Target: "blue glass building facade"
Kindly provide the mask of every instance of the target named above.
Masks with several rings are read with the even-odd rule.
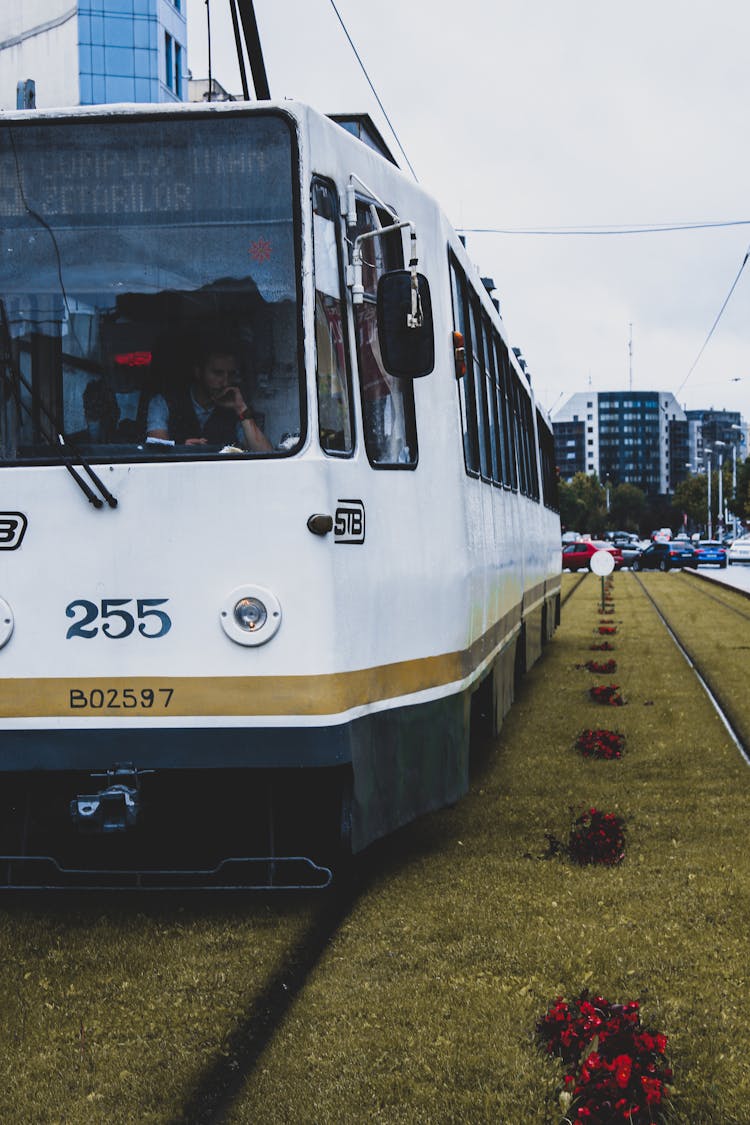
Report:
[[[124,102],[164,102],[185,100],[187,95],[186,56],[187,33],[184,9],[185,0],[79,0],[78,11],[79,83],[81,105]]]

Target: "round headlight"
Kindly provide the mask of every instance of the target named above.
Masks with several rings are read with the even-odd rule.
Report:
[[[14,620],[13,613],[9,605],[4,599],[0,598],[0,649],[9,641],[14,629]]]
[[[258,646],[264,644],[274,636],[281,624],[281,606],[275,595],[268,589],[258,586],[248,585],[234,589],[225,599],[220,608],[219,619],[223,630],[230,639],[243,646]]]
[[[234,609],[234,617],[238,624],[243,628],[253,632],[263,627],[267,620],[268,616],[266,607],[260,599],[246,596],[238,601]]]

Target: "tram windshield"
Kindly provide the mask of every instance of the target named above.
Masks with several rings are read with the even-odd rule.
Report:
[[[203,118],[89,118],[4,125],[0,139],[0,460],[51,460],[62,436],[91,457],[106,460],[224,455],[287,456],[302,444],[304,419],[298,298],[299,263],[294,219],[298,209],[294,147],[289,123],[281,115],[218,114]]]

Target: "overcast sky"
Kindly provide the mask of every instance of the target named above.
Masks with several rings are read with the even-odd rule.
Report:
[[[335,0],[343,19],[422,186],[436,196],[456,228],[528,228],[612,226],[748,220],[748,225],[670,233],[605,236],[468,235],[468,249],[483,275],[494,276],[511,345],[523,348],[541,405],[553,410],[576,390],[628,389],[628,337],[632,323],[634,389],[679,391],[741,267],[750,239],[750,150],[747,139],[750,98],[750,5],[744,0],[579,0]],[[296,97],[325,112],[369,111],[388,140],[391,135],[329,0],[254,0],[272,97]],[[750,262],[706,350],[678,397],[685,406],[750,411]],[[241,90],[227,0],[210,0],[213,74],[229,91]],[[195,78],[207,76],[206,0],[188,0],[188,64]]]

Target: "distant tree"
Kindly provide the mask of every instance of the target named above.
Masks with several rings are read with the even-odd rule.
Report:
[[[561,526],[563,531],[581,531],[585,513],[585,507],[573,490],[571,482],[560,480],[559,485],[559,499]]]
[[[737,488],[729,507],[740,519],[750,519],[750,456],[742,462],[738,460],[737,465]]]
[[[564,530],[575,530],[585,534],[598,535],[602,533],[607,521],[605,490],[600,483],[597,475],[579,472],[568,482],[560,482],[560,507],[561,523]]]
[[[611,528],[637,532],[641,527],[642,520],[646,511],[647,503],[646,496],[643,490],[632,484],[622,483],[615,486],[611,491],[609,521]]]
[[[708,507],[708,476],[704,472],[690,476],[678,485],[675,491],[673,502],[674,511],[681,517],[683,513],[687,513],[690,525],[702,528],[707,527]],[[713,471],[711,475],[711,514],[712,530],[716,529],[719,514],[718,505],[718,471]],[[731,492],[731,474],[728,481]],[[725,477],[724,482],[725,487],[727,482]]]

